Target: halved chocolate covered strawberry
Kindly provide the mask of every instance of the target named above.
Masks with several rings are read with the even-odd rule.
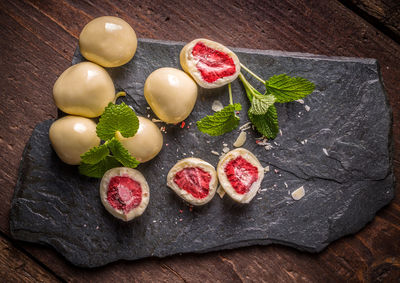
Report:
[[[119,167],[108,170],[104,175],[100,184],[100,194],[101,200],[106,210],[114,216],[124,221],[128,221],[142,214],[148,205],[150,192],[147,182],[142,174],[137,170],[125,167]]]
[[[215,88],[220,87],[229,83],[236,79],[240,71],[240,63],[236,54],[222,44],[209,40],[200,38],[202,39],[196,39],[185,45],[180,54],[180,62],[182,67],[185,72],[189,73],[198,84],[200,86],[204,88]]]
[[[212,199],[215,194],[218,183],[217,175],[214,167],[203,160],[196,158],[186,158],[178,162],[172,167],[167,176],[167,185],[179,196],[189,203],[197,206],[206,204]]]
[[[264,170],[257,158],[249,151],[243,148],[238,148],[227,153],[220,161],[217,168],[217,172],[220,184],[229,196],[236,201],[242,203],[249,203],[254,197],[260,187],[264,174]]]

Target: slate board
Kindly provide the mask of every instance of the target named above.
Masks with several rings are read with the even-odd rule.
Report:
[[[281,134],[272,143],[272,149],[268,151],[254,142],[259,135],[250,128],[244,147],[256,154],[263,166],[270,165],[270,172],[266,173],[261,190],[249,205],[237,205],[226,196],[222,200],[217,194],[208,205],[192,210],[166,186],[166,175],[175,162],[184,157],[193,156],[202,158],[214,165],[218,164],[219,157],[211,154],[212,149],[221,153],[224,142],[231,148],[238,131],[218,137],[210,137],[196,130],[195,121],[210,113],[212,102],[217,98],[225,105],[229,102],[227,88],[211,91],[201,90],[198,101],[184,128],[167,125],[163,150],[156,158],[138,168],[147,179],[151,189],[150,203],[144,215],[126,224],[112,217],[102,206],[98,192],[99,180],[80,176],[76,167],[63,164],[52,149],[48,137],[48,129],[52,121],[46,121],[37,125],[24,151],[10,214],[10,232],[15,239],[51,245],[74,265],[86,267],[100,266],[121,259],[133,260],[151,256],[162,257],[179,253],[202,252],[254,245],[282,244],[310,252],[319,252],[331,242],[347,234],[355,233],[371,220],[379,209],[390,202],[394,195],[394,180],[391,155],[391,114],[376,59],[336,58],[306,54],[240,49],[235,49],[242,63],[264,78],[280,73],[307,78],[316,84],[316,91],[306,98],[304,104],[296,102],[277,105]],[[132,106],[139,115],[154,117],[143,96],[143,88],[146,77],[157,68],[170,66],[179,68],[179,54],[183,43],[140,40],[134,60],[124,66],[108,70],[118,91],[126,91],[128,95],[121,100]],[[246,113],[249,105],[240,82],[236,81],[232,85],[234,101],[242,103],[244,109],[240,114],[242,124],[248,122]],[[295,202],[288,194],[303,185],[306,193],[303,199]],[[77,50],[72,63],[84,60]],[[305,105],[311,107],[306,112]]]

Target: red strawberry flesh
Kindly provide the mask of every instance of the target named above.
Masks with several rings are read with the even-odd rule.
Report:
[[[195,65],[200,72],[203,79],[208,83],[212,83],[221,78],[227,77],[233,75],[236,71],[236,67],[232,58],[227,54],[223,52],[214,49],[207,46],[203,42],[199,42],[192,48],[192,54],[194,59],[199,62]]]
[[[235,190],[239,194],[244,194],[248,192],[252,184],[257,181],[258,175],[258,169],[245,159],[240,156],[236,158],[229,161],[224,169],[224,171],[231,185]]]
[[[108,187],[107,196],[107,200],[113,208],[124,211],[124,213],[127,213],[138,206],[142,200],[142,189],[140,183],[134,180],[129,177],[123,176],[116,176],[111,178]]]
[[[196,198],[199,199],[205,198],[209,193],[209,187],[211,179],[211,175],[207,172],[200,168],[196,167],[188,167],[183,169],[176,173],[174,177],[174,181],[178,186],[181,189],[186,191]]]

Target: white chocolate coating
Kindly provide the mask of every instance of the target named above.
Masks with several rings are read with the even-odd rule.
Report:
[[[200,87],[209,89],[216,88],[223,86],[235,80],[238,76],[240,72],[240,62],[236,54],[232,51],[223,45],[217,42],[202,38],[199,39],[195,39],[184,46],[180,53],[180,62],[182,69],[193,77],[193,78]],[[210,83],[206,81],[202,78],[201,72],[196,67],[198,61],[192,54],[193,47],[199,42],[203,42],[206,46],[222,52],[226,54],[231,57],[235,65],[236,72],[233,75],[217,79],[215,82]]]
[[[176,194],[189,203],[193,205],[200,206],[205,204],[209,202],[214,196],[217,189],[218,183],[217,173],[216,173],[215,169],[212,165],[205,161],[201,159],[197,158],[186,158],[177,162],[170,170],[167,176],[167,186],[171,188]],[[204,198],[200,199],[196,198],[188,192],[182,189],[174,182],[174,178],[177,173],[183,169],[188,167],[196,167],[201,169],[210,174],[211,178],[209,186],[209,194]]]
[[[103,68],[91,62],[82,62],[70,67],[62,73],[55,83],[53,89],[53,96],[57,107],[64,112],[69,114],[82,116],[90,118],[100,116],[103,112],[105,107],[115,99],[115,92],[114,85],[111,78]]]
[[[163,137],[158,127],[151,121],[143,117],[138,117],[139,121],[139,128],[137,132],[134,136],[129,138],[125,138],[118,132],[116,137],[129,152],[132,156],[136,158],[141,163],[148,161],[152,159],[161,151],[163,144]]]
[[[120,219],[124,221],[129,221],[143,214],[146,209],[149,202],[150,195],[150,191],[149,186],[144,176],[137,170],[131,168],[123,167],[118,167],[109,170],[104,174],[100,184],[100,195],[101,201],[107,211],[115,217]],[[142,199],[140,204],[136,207],[131,210],[126,214],[121,210],[115,208],[111,206],[107,199],[107,195],[108,187],[110,181],[114,176],[128,177],[140,183],[142,191]]]
[[[219,181],[221,185],[227,194],[234,200],[240,203],[249,203],[253,199],[261,185],[261,183],[264,177],[264,169],[256,157],[249,151],[243,148],[237,148],[227,153],[219,162],[217,168],[217,173]],[[231,160],[235,159],[240,156],[242,157],[253,165],[257,167],[258,171],[258,176],[257,180],[252,184],[247,193],[243,194],[237,193],[230,183],[224,171],[226,166]]]
[[[79,40],[80,52],[85,58],[102,66],[107,67],[115,67],[123,65],[130,61],[133,57],[137,48],[137,39],[134,29],[126,22],[118,17],[106,16],[96,18],[88,23],[83,29],[80,35]]]
[[[180,122],[187,118],[193,109],[197,98],[197,86],[193,79],[183,71],[173,68],[166,67],[155,70],[146,80],[144,88],[144,96],[155,114],[163,121],[167,123],[175,124]]]
[[[76,116],[66,116],[53,122],[49,130],[49,137],[54,150],[62,161],[71,165],[77,165],[82,161],[80,156],[91,148],[100,144],[100,140],[97,136],[96,131],[96,123],[92,120],[87,118]]]

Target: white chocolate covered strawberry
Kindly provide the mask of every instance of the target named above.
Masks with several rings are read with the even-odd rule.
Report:
[[[197,158],[186,158],[179,161],[172,167],[167,176],[167,184],[176,194],[189,203],[198,206],[208,203],[214,197],[218,183],[218,178],[214,167],[205,161]]]
[[[200,38],[202,39],[196,39],[185,45],[180,54],[180,63],[184,71],[190,74],[200,87],[211,89],[220,87],[229,83],[236,79],[240,72],[240,63],[236,54],[222,44],[206,39]]]
[[[100,196],[103,204],[107,211],[115,217],[124,221],[128,221],[141,215],[145,210],[149,202],[150,192],[148,184],[143,175],[137,170],[125,167],[118,167],[108,170],[104,175],[100,184]]]
[[[217,168],[217,172],[220,184],[228,195],[234,200],[241,203],[249,203],[254,197],[259,189],[264,176],[264,170],[257,158],[249,151],[243,148],[238,148],[227,153],[220,161]]]

